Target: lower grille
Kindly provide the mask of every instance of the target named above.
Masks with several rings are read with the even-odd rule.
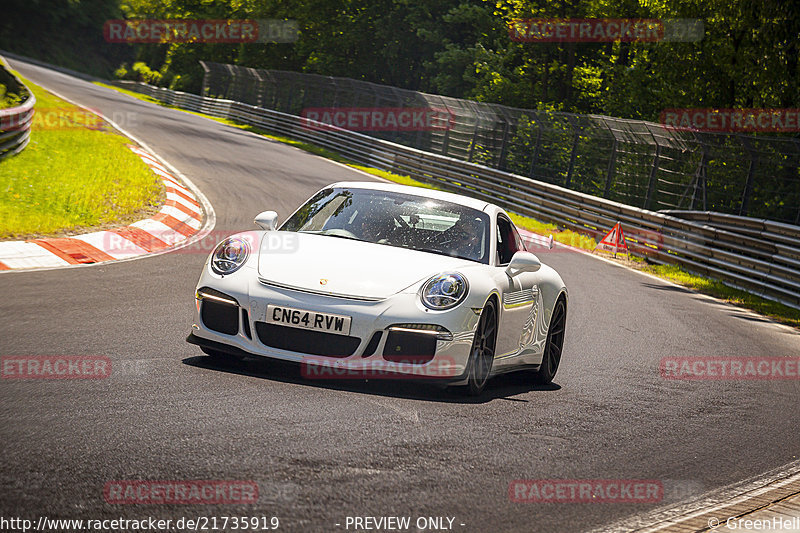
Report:
[[[231,335],[236,335],[239,330],[239,310],[238,306],[217,302],[210,299],[202,299],[200,314],[203,323],[207,328],[220,333]]]
[[[383,351],[383,358],[389,361],[401,363],[418,364],[423,364],[433,360],[435,353],[437,340],[436,335],[432,335],[427,333],[405,332],[395,331],[390,330]]]
[[[347,357],[353,355],[361,342],[360,338],[284,326],[262,322],[256,322],[255,327],[258,338],[265,345],[273,348],[313,355],[333,357]]]

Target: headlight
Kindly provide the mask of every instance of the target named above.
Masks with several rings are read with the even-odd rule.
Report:
[[[452,308],[459,304],[465,297],[468,291],[468,284],[466,278],[458,273],[453,272],[449,273],[442,273],[431,278],[423,285],[421,293],[421,300],[426,307],[436,310],[443,310]]]
[[[225,275],[233,273],[241,267],[248,258],[250,251],[250,247],[247,241],[238,237],[229,237],[216,246],[211,258],[211,267],[214,272],[220,275]]]

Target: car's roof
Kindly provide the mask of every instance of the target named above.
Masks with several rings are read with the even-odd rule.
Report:
[[[481,211],[485,211],[490,204],[488,202],[452,193],[430,189],[383,182],[337,182],[328,187],[349,188],[354,188],[403,193],[451,202]]]

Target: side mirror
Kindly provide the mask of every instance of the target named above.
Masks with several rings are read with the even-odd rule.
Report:
[[[274,211],[265,211],[255,216],[254,223],[259,226],[263,229],[268,231],[272,231],[276,230],[277,226],[278,214]]]
[[[512,277],[523,272],[535,272],[539,270],[542,265],[537,256],[529,252],[523,251],[518,251],[513,256],[506,270],[507,274]]]

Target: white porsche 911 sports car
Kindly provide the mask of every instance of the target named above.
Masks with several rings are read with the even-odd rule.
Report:
[[[346,370],[383,371],[395,378],[427,378],[465,387],[470,394],[480,394],[491,376],[511,370],[530,369],[537,383],[551,383],[560,361],[564,341],[568,292],[560,276],[528,251],[506,212],[494,204],[450,193],[385,183],[340,182],[331,185],[316,193],[277,229],[277,215],[273,210],[259,214],[254,221],[263,229],[229,236],[217,246],[206,262],[196,290],[196,313],[188,341],[214,357],[261,356],[303,363],[312,368],[328,366]]]

